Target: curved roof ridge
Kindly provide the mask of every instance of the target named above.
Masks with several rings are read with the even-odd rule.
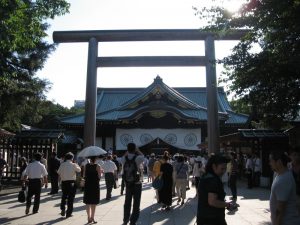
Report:
[[[172,96],[179,99],[179,100],[185,104],[189,105],[190,107],[195,108],[207,110],[206,108],[200,106],[196,103],[187,98],[180,93],[176,90],[175,89],[170,87],[164,83],[160,77],[161,76],[157,76],[154,80],[154,82],[146,88],[140,93],[135,96],[126,102],[121,105],[121,108],[125,109],[127,107],[145,96],[149,94],[153,90],[157,87],[159,86]]]
[[[200,106],[196,103],[192,101],[173,88],[170,87],[164,83],[162,83],[171,94],[175,95],[175,97],[179,98],[193,107],[198,108],[204,109],[207,110],[206,108]]]
[[[168,111],[166,110],[170,109],[168,110],[173,110],[178,114],[183,116],[187,118],[200,119],[187,114],[181,110],[180,110],[177,108],[172,106],[168,106],[162,110],[164,110]],[[152,111],[157,109],[152,109],[147,105],[148,106],[143,106],[134,111],[135,112],[130,113],[130,115],[122,117],[119,118],[122,119],[130,117],[135,114],[138,114],[144,111],[148,111],[146,110]],[[206,109],[202,109],[200,110],[204,110]]]

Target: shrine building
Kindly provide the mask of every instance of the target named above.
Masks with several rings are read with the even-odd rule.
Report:
[[[157,76],[152,84],[145,88],[97,88],[96,117],[96,145],[108,150],[113,150],[120,153],[124,151],[129,142],[133,142],[146,154],[153,152],[160,154],[167,150],[172,153],[181,152],[191,152],[200,151],[201,144],[205,143],[207,135],[207,95],[205,87],[184,87],[172,88],[165,84],[161,78]],[[220,127],[220,135],[236,132],[240,128],[247,128],[249,115],[237,113],[232,110],[230,106],[223,88],[219,87],[217,92],[218,110],[218,115]],[[68,130],[76,134],[79,138],[83,138],[84,114],[61,119],[61,125]]]

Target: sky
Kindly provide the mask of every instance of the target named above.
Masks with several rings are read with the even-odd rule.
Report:
[[[48,36],[47,41],[53,43],[52,35],[53,31],[80,30],[108,30],[131,29],[196,29],[200,28],[202,24],[200,19],[196,16],[193,6],[200,7],[207,6],[213,2],[208,0],[66,0],[71,4],[70,13],[56,18],[48,23],[52,26],[48,30]],[[58,45],[56,49],[49,57],[43,69],[37,73],[38,77],[51,81],[51,88],[46,94],[48,99],[67,107],[72,107],[75,100],[84,100],[85,96],[87,67],[87,53],[88,47],[87,43],[63,43]],[[97,87],[145,87],[149,86],[158,74],[169,87],[202,87],[206,86],[205,73],[205,67],[125,67],[127,68],[118,67],[116,68],[98,68]],[[170,42],[127,42],[99,43],[98,56],[164,56],[204,55],[204,42],[198,41],[174,41]],[[237,42],[235,41],[217,41],[215,44],[216,58],[220,59],[230,54],[231,50]],[[228,3],[224,3],[226,7],[232,10],[237,10],[242,1],[240,0],[229,0]],[[222,65],[217,65],[217,77],[222,72]]]

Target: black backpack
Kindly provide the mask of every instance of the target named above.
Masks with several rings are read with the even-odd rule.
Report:
[[[140,181],[140,173],[137,165],[135,161],[136,157],[136,154],[130,161],[127,155],[125,158],[125,162],[123,168],[123,178],[126,184],[127,183],[135,183]]]

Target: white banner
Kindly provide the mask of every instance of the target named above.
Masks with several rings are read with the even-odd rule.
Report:
[[[167,143],[173,146],[181,149],[192,150],[198,150],[200,149],[196,146],[201,143],[201,128],[197,129],[116,129],[116,150],[124,150],[127,148],[127,144],[131,142],[135,143],[138,147],[143,146],[156,139],[157,138],[161,139]]]

